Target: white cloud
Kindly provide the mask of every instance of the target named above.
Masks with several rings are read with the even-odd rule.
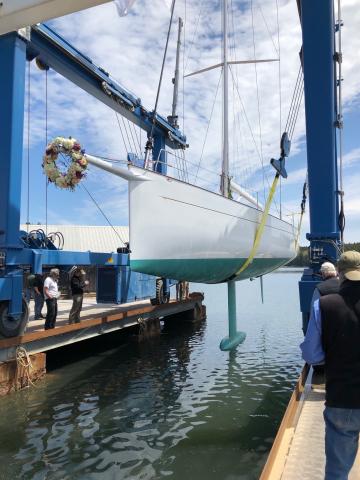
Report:
[[[350,166],[351,166],[354,164],[359,162],[360,158],[360,148],[356,148],[345,154],[343,158],[343,164],[345,167]]]

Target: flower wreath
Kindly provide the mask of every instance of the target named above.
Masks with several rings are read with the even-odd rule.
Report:
[[[86,152],[81,149],[81,145],[75,139],[71,138],[56,137],[53,141],[48,144],[43,159],[43,166],[44,172],[47,176],[50,182],[53,182],[57,187],[66,189],[74,190],[77,185],[85,175],[85,171],[88,163],[84,154]],[[66,172],[61,171],[57,165],[56,162],[60,153],[72,160]]]

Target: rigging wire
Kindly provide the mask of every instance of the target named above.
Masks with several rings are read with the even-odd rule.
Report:
[[[186,33],[187,11],[187,0],[185,0],[184,5],[184,13],[183,34],[183,41],[182,58],[182,62],[183,66],[182,71],[183,75],[182,76],[182,82],[183,86],[182,91],[182,107],[183,113],[182,111],[183,123],[183,132],[185,132],[185,60],[186,38]]]
[[[114,227],[110,220],[107,216],[104,211],[91,193],[83,183],[80,183],[80,185],[83,189],[88,195],[98,209],[105,219],[108,224],[112,229],[122,244],[126,245],[126,242],[122,239],[120,235]],[[69,168],[69,161],[67,157],[61,153],[61,156],[65,165]]]
[[[149,135],[149,139],[152,139],[154,130],[157,111],[162,81],[165,64],[168,46],[170,35],[173,17],[175,5],[176,0],[172,0],[171,13],[169,24],[164,52],[163,57],[160,75],[157,91],[154,109],[153,114],[151,130]]]
[[[134,148],[134,152],[137,156],[138,154],[137,146],[136,144],[133,133],[132,128],[134,128],[134,124],[131,124],[128,118],[127,120],[129,129],[131,138],[133,143]],[[135,135],[136,137],[136,132]]]
[[[270,31],[269,27],[263,12],[261,5],[257,5],[261,14],[263,20],[269,36],[271,40],[275,51],[278,56],[279,58],[280,56],[280,49],[277,48],[272,35]],[[278,14],[277,17],[277,25],[279,26],[278,18]],[[276,0],[276,5],[278,9],[278,1]],[[279,42],[278,43],[279,45]]]
[[[201,2],[199,8],[199,12],[195,28],[190,44],[188,52],[185,63],[185,68],[184,66],[183,73],[185,74],[192,49],[193,46],[195,42],[195,39],[197,39],[197,33],[199,25],[203,7],[204,3],[204,0],[201,0]],[[185,9],[186,7],[186,1],[185,3]],[[185,53],[185,48],[184,50],[184,55]]]
[[[124,148],[125,146],[125,150],[127,150],[127,148],[124,136],[120,123],[118,115],[119,114],[115,111],[114,111],[118,125],[123,142]]]
[[[134,137],[136,140],[135,144],[138,149],[138,155],[141,156],[141,147],[140,134],[138,137],[138,133],[137,133],[135,124],[132,122],[130,122],[131,127],[133,130]]]
[[[131,151],[131,144],[127,128],[126,127],[125,121],[123,116],[121,114],[121,120],[125,131],[126,137],[128,141],[128,146],[126,146],[126,149],[128,152]]]
[[[209,130],[210,124],[212,117],[214,109],[220,84],[222,77],[223,70],[220,71],[219,79],[217,85],[214,99],[211,110],[209,119],[207,125],[205,136],[200,157],[197,168],[197,170],[194,181],[195,185],[197,180],[200,166],[202,161],[205,147]]]
[[[266,201],[265,184],[265,177],[264,166],[263,155],[262,134],[261,119],[260,106],[259,93],[258,82],[258,78],[256,58],[255,34],[254,21],[253,4],[253,0],[249,3],[251,4],[251,9],[252,29],[253,49],[254,59],[255,61],[254,66],[256,86],[257,102],[258,117],[259,131],[260,149],[262,169],[263,182],[264,198],[264,202]]]
[[[101,214],[102,214],[106,221],[112,229],[122,244],[125,245],[126,243],[121,237],[105,213],[96,200],[87,188],[82,184],[80,184],[83,189],[88,195],[94,203],[99,210]]]
[[[279,7],[278,0],[276,0],[276,11],[277,27],[277,31],[278,49],[277,51],[279,60],[278,65],[278,73],[279,95],[279,140],[282,136],[282,94],[281,71],[281,53],[280,34],[279,11]],[[280,178],[279,191],[280,216],[280,219],[282,219],[282,178]]]

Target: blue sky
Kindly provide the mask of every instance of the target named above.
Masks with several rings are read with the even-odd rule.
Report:
[[[274,0],[254,1],[252,11],[250,2],[232,0],[230,22],[230,59],[277,58],[278,50],[276,2],[279,6],[281,94],[279,88],[279,63],[260,64],[255,72],[253,64],[232,67],[237,86],[230,85],[230,113],[231,171],[237,182],[262,195],[261,155],[270,182],[272,173],[268,161],[279,154],[279,136],[285,123],[299,66],[298,52],[301,46],[301,33],[295,0]],[[144,106],[151,110],[154,104],[170,12],[164,0],[137,0],[127,17],[118,17],[114,3],[110,3],[51,21],[50,25],[81,51],[106,70],[123,85],[140,97]],[[48,123],[48,140],[60,135],[76,137],[87,152],[125,160],[126,152],[114,112],[54,72],[49,70],[47,111]],[[360,43],[357,27],[360,23],[360,13],[355,0],[343,0],[343,62],[344,134],[344,163],[345,205],[347,220],[345,241],[360,241],[359,163],[360,159],[359,121],[360,63],[359,57]],[[214,70],[182,81],[179,102],[180,123],[190,143],[185,159],[196,165],[202,156],[199,184],[217,184],[221,158],[221,90],[215,95],[221,70]],[[30,67],[30,138],[28,150],[28,124],[25,125],[21,221],[26,222],[28,209],[30,223],[45,222],[45,178],[42,172],[41,163],[46,141],[45,126],[45,75],[33,62]],[[185,46],[181,62],[186,74],[219,62],[221,53],[219,38],[221,22],[217,1],[205,0],[194,2],[178,0],[175,17],[181,15],[185,21]],[[104,225],[106,221],[81,186],[74,192],[56,189],[52,184],[48,186],[48,223]],[[92,167],[84,183],[115,226],[128,224],[126,182]],[[302,108],[294,136],[291,156],[288,162],[289,179],[282,184],[283,214],[290,215],[299,211],[302,187],[306,171],[304,113]],[[172,91],[171,80],[175,64],[176,24],[175,19],[158,110],[164,117],[171,113]],[[305,219],[302,237],[303,245],[309,222]],[[144,131],[141,136],[141,149],[146,141]],[[27,173],[29,153],[30,178]],[[28,181],[31,190],[28,204]],[[258,99],[256,85],[256,72],[258,85]],[[208,120],[213,109],[209,128]]]

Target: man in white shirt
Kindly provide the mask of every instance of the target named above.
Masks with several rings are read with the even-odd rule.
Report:
[[[50,270],[49,274],[46,278],[44,282],[44,297],[46,302],[47,308],[47,313],[45,323],[45,330],[54,328],[56,320],[57,314],[57,300],[60,295],[58,289],[59,269],[55,268]]]

